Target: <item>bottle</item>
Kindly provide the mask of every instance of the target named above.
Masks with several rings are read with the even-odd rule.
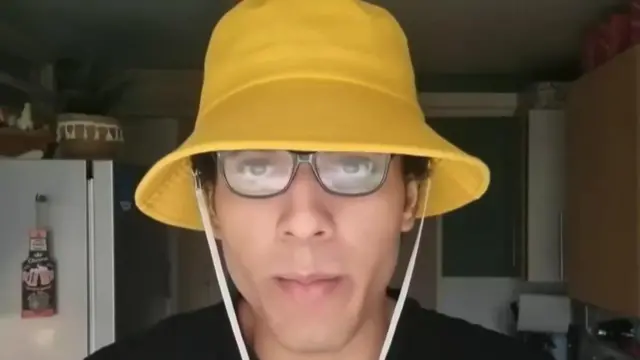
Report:
[[[27,258],[22,262],[22,309],[21,314],[23,318],[44,317],[49,317],[55,315],[57,311],[56,264],[50,255],[49,240],[47,227],[40,224],[39,218],[38,214],[41,206],[47,199],[43,196],[36,196],[37,210],[37,218],[38,227],[29,231],[29,249]]]

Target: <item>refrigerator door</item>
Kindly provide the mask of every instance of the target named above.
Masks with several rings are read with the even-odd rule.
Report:
[[[167,316],[171,297],[169,289],[170,273],[168,246],[169,231],[168,227],[147,217],[138,210],[134,203],[134,195],[135,189],[146,169],[137,166],[114,163],[109,161],[95,161],[93,165],[93,175],[89,185],[94,198],[90,202],[90,220],[89,252],[90,296],[90,350],[92,352],[115,341],[146,329]]]
[[[87,243],[87,190],[86,161],[54,160],[48,161],[4,160],[0,162],[0,205],[3,209],[0,218],[0,355],[1,359],[40,360],[60,360],[81,359],[88,354]],[[54,259],[57,263],[57,293],[58,313],[52,317],[27,319],[21,319],[21,264],[28,256],[28,231],[35,226],[36,214],[35,198],[37,193],[48,196],[47,222],[51,230],[50,248]]]

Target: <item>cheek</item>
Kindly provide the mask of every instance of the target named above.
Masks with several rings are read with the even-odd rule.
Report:
[[[265,273],[266,263],[268,259],[269,245],[272,241],[275,231],[274,227],[275,221],[273,211],[264,211],[259,204],[241,199],[228,199],[224,196],[219,196],[217,200],[217,220],[220,228],[223,256],[230,275],[240,292],[247,298],[251,298],[256,284],[260,279],[255,277]]]
[[[381,290],[387,287],[393,275],[397,261],[399,249],[399,238],[401,223],[401,217],[396,215],[402,211],[402,203],[391,204],[387,201],[379,202],[374,201],[364,203],[356,208],[345,210],[350,213],[335,217],[339,219],[337,227],[345,244],[348,255],[350,271],[361,285],[376,290]]]
[[[251,222],[253,226],[247,226],[247,220],[235,225],[225,222],[225,228],[226,238],[222,240],[222,249],[226,267],[235,285],[245,298],[252,300],[255,296],[255,290],[260,280],[259,275],[265,273],[269,265],[264,262],[268,257],[265,256],[268,252],[267,240],[269,235],[265,233],[255,233],[259,227],[255,220]]]

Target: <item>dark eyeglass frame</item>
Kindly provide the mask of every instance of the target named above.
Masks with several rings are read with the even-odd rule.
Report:
[[[371,190],[363,193],[357,193],[353,194],[337,192],[327,187],[322,180],[317,169],[316,155],[318,152],[285,151],[294,159],[293,167],[287,183],[282,189],[272,194],[262,195],[248,195],[240,192],[233,188],[227,178],[223,163],[224,161],[224,152],[217,152],[211,155],[216,157],[217,168],[229,189],[235,194],[241,197],[253,199],[265,199],[274,197],[283,194],[289,189],[293,182],[297,173],[300,164],[305,163],[309,164],[316,180],[325,191],[333,195],[344,197],[363,197],[374,193],[380,189],[386,181],[392,158],[396,155],[392,154],[378,154],[385,156],[385,165],[382,177],[378,185]],[[275,151],[283,151],[281,150],[272,150]]]

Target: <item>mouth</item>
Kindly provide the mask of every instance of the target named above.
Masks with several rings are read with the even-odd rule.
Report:
[[[321,300],[328,297],[337,291],[344,281],[344,277],[334,275],[316,274],[310,275],[288,275],[275,277],[275,281],[278,288],[287,296],[299,302],[308,302]]]

